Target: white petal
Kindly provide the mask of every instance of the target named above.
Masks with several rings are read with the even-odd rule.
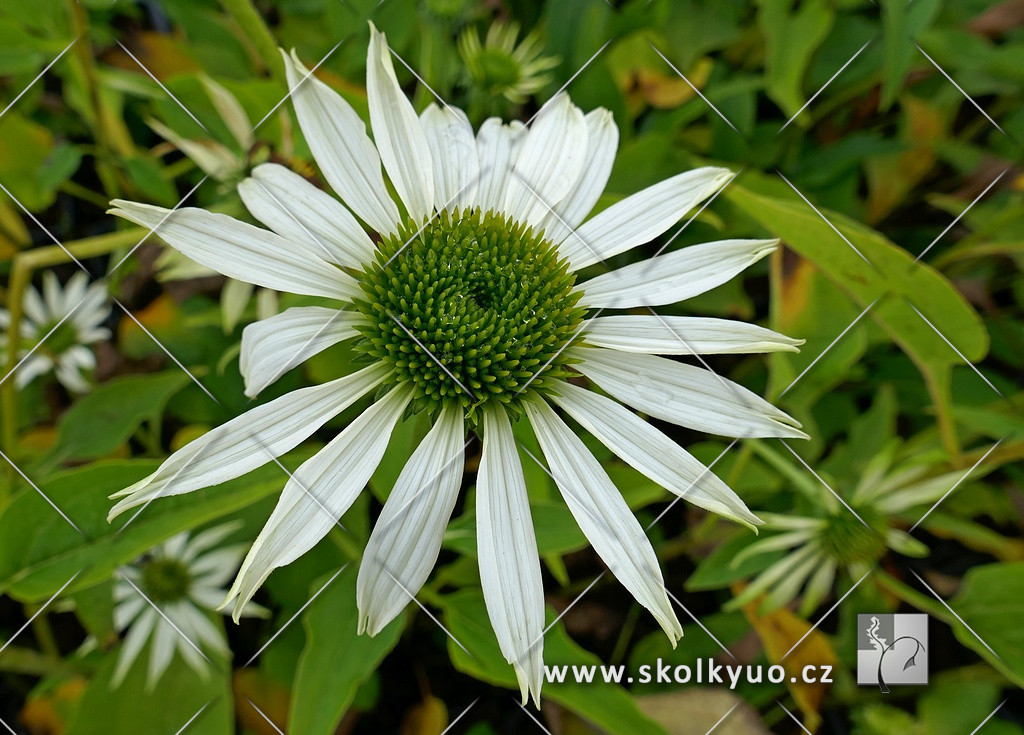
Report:
[[[476,144],[471,124],[463,111],[449,106],[441,108],[432,102],[420,116],[421,124],[431,152],[434,186],[434,193],[437,209],[446,208],[451,211],[456,208],[465,209],[476,197],[479,175],[479,165]]]
[[[51,319],[48,310],[39,293],[34,287],[29,286],[26,290],[23,299],[23,310],[26,315],[40,327]]]
[[[653,548],[643,529],[602,467],[583,443],[545,402],[523,404],[549,466],[550,472],[579,526],[613,574],[643,606],[649,610],[665,631],[673,645],[684,634],[665,590],[663,575]]]
[[[116,631],[122,631],[130,625],[140,613],[144,610],[147,605],[146,601],[134,590],[129,587],[128,588],[132,596],[118,603],[114,609],[113,620]]]
[[[763,327],[738,321],[713,318],[649,315],[615,315],[591,319],[583,333],[587,344],[629,352],[656,354],[740,354],[784,351],[797,352],[803,340],[793,339]]]
[[[297,559],[322,539],[356,499],[382,458],[393,429],[412,397],[411,389],[401,385],[363,412],[319,452],[300,466],[287,483],[276,507],[249,552],[222,606],[234,600],[233,618],[237,622],[244,607],[273,570]]]
[[[158,618],[158,613],[147,604],[147,609],[142,612],[131,627],[124,639],[121,646],[116,667],[111,679],[112,688],[120,685],[149,637]]]
[[[476,504],[478,556],[482,588],[488,614],[502,653],[515,670],[525,706],[529,693],[538,704],[543,678],[543,643],[544,601],[540,565],[523,472],[509,420],[503,408],[497,405],[483,411],[483,449],[478,471]]]
[[[600,275],[583,283],[579,288],[584,291],[583,303],[588,307],[614,309],[671,304],[705,292],[726,282],[777,248],[778,240],[726,240],[695,245],[628,265]]]
[[[249,547],[249,543],[232,545],[216,549],[205,554],[192,564],[190,570],[197,584],[216,587],[221,587],[229,581],[237,571]],[[220,599],[216,604],[220,603],[223,598],[223,593]]]
[[[34,354],[18,366],[15,376],[15,384],[18,388],[22,388],[27,385],[34,379],[40,375],[44,374],[53,367],[53,363],[51,359],[44,355]]]
[[[59,360],[55,370],[55,374],[59,382],[63,385],[70,391],[74,393],[86,393],[90,388],[90,384],[83,376],[79,367],[75,364],[63,358]]]
[[[571,104],[568,95],[561,93],[549,101],[537,116],[527,133],[517,154],[514,169],[509,179],[504,211],[518,221],[539,226],[554,207],[566,197],[578,180],[583,169],[587,151],[587,125],[580,109]]]
[[[397,231],[400,220],[399,212],[384,183],[378,151],[367,134],[365,124],[352,107],[337,93],[311,74],[293,52],[290,57],[282,51],[293,102],[304,137],[326,180],[351,210],[380,234],[392,234]]]
[[[491,211],[503,212],[510,178],[515,159],[525,135],[525,127],[520,121],[513,121],[505,126],[499,118],[488,118],[478,131],[476,144],[479,158],[479,182],[475,201],[484,212]]]
[[[173,618],[190,640],[198,646],[205,646],[213,650],[223,653],[227,653],[229,649],[221,633],[206,614],[199,610],[188,601],[180,601],[174,605],[174,614]],[[183,638],[181,642],[195,652],[195,647],[189,645],[187,640]]]
[[[429,432],[405,465],[377,521],[363,555],[357,582],[357,602],[359,610],[359,631],[376,635],[402,611],[426,580],[437,559],[445,529],[457,500],[464,467],[464,424],[462,408],[446,406]]]
[[[336,267],[274,233],[234,219],[228,216],[196,208],[183,208],[173,211],[161,207],[115,199],[112,203],[116,208],[108,212],[151,229],[156,228],[159,237],[187,257],[222,274],[245,282],[291,293],[347,300],[361,292],[353,278]]]
[[[693,456],[660,431],[611,399],[564,381],[558,385],[558,395],[552,395],[551,399],[624,461],[652,480],[676,495],[698,506],[753,527],[761,522],[726,484]]]
[[[221,524],[205,530],[188,539],[179,557],[182,561],[190,563],[202,557],[205,552],[219,544],[233,533],[241,528],[242,524],[238,521]]]
[[[61,306],[61,316],[65,315],[72,309],[80,304],[90,289],[89,284],[89,278],[83,271],[79,270],[74,273],[65,285],[63,292],[63,298]],[[102,289],[102,284],[97,283],[92,288],[98,286]]]
[[[390,52],[385,36],[371,24],[371,37],[367,57],[367,94],[371,124],[377,148],[388,176],[411,217],[419,222],[430,216],[435,204],[433,170],[430,148],[414,109],[399,85],[394,70]]]
[[[761,554],[779,550],[792,548],[803,544],[813,537],[813,533],[808,531],[790,531],[758,540],[743,549],[733,557],[730,563],[733,568],[737,567],[745,560]]]
[[[52,271],[45,271],[42,278],[43,284],[43,294],[47,310],[51,315],[56,316],[63,315],[64,301],[60,284],[55,275]]]
[[[610,111],[599,107],[585,116],[588,134],[586,155],[582,171],[573,187],[544,219],[543,226],[547,239],[560,243],[571,235],[571,228],[577,227],[591,211],[603,192],[614,163],[619,134]]]
[[[601,348],[571,348],[570,354],[581,362],[572,366],[617,399],[652,416],[690,428],[715,434],[747,438],[756,437],[807,437],[798,428],[798,422],[748,389],[706,370],[660,357],[605,350]]]
[[[583,224],[560,245],[561,255],[568,259],[574,270],[605,260],[617,254],[650,241],[666,231],[696,205],[724,185],[733,175],[726,169],[706,167],[681,174],[648,187],[611,206]]]
[[[149,661],[147,677],[147,689],[153,689],[159,679],[170,664],[173,655],[176,642],[176,637],[180,635],[162,616],[156,623],[149,654]]]
[[[816,544],[812,543],[799,548],[771,566],[759,575],[732,600],[726,605],[726,609],[737,609],[744,604],[753,600],[810,559],[816,560],[824,565],[825,561],[820,555],[820,550]]]
[[[210,77],[203,75],[200,79],[220,117],[242,150],[247,151],[255,144],[255,138],[253,128],[246,112],[234,94]]]
[[[250,324],[243,329],[239,367],[245,381],[245,395],[253,397],[290,370],[331,345],[356,336],[355,325],[364,320],[359,313],[321,307],[305,307],[293,307],[272,317]]]
[[[374,243],[348,209],[332,196],[316,187],[300,175],[279,164],[265,163],[254,168],[250,177],[242,181],[238,187],[239,194],[252,215],[262,223],[287,239],[302,246],[317,257],[345,267],[360,268],[373,257]]]
[[[276,457],[294,448],[330,419],[342,411],[379,383],[387,374],[389,368],[376,364],[325,384],[299,389],[249,411],[197,438],[173,454],[153,474],[112,496],[123,498],[111,510],[109,519],[129,508],[144,504],[157,497],[181,494],[227,481],[259,467]]]

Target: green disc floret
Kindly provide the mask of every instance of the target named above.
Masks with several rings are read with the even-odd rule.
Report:
[[[885,552],[886,548],[884,532],[885,527],[884,520],[877,514],[866,508],[858,508],[858,514],[864,519],[864,523],[848,511],[842,510],[826,519],[827,524],[821,536],[821,541],[827,553],[841,565],[876,562]]]
[[[569,376],[567,346],[577,341],[585,310],[577,305],[582,294],[574,290],[575,278],[553,244],[531,228],[497,213],[474,210],[443,212],[425,225],[410,222],[380,243],[374,261],[365,267],[360,284],[365,296],[355,304],[369,320],[356,344],[358,350],[393,367],[393,383],[415,386],[414,410],[434,409],[451,400],[470,408],[495,399],[511,408],[534,391],[542,392],[555,380]]]
[[[192,582],[192,575],[187,565],[180,560],[161,557],[154,557],[143,563],[141,571],[141,586],[147,597],[154,603],[170,602],[182,599],[188,595]]]

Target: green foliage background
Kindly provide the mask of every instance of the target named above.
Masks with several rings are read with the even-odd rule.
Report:
[[[752,320],[806,341],[801,352],[711,360],[712,368],[769,397],[804,423],[807,443],[727,442],[679,430],[673,434],[759,511],[812,516],[826,513],[828,486],[844,497],[883,456],[914,465],[953,489],[911,534],[930,550],[919,560],[888,551],[862,580],[843,572],[827,600],[809,612],[727,607],[743,584],[783,554],[730,563],[756,537],[738,526],[675,504],[650,531],[673,594],[694,614],[676,651],[608,574],[552,627],[545,644],[549,664],[690,662],[721,653],[715,637],[744,662],[772,664],[816,622],[822,626],[803,643],[808,661],[836,661],[832,686],[742,685],[734,692],[692,686],[547,684],[541,721],[555,733],[702,733],[735,705],[721,732],[800,732],[790,710],[812,731],[861,734],[1024,733],[1024,543],[1022,539],[1024,308],[1024,107],[1024,15],[1019,1],[711,0],[486,0],[160,0],[137,5],[123,0],[0,0],[0,295],[11,310],[46,269],[66,280],[76,268],[58,242],[84,262],[146,329],[115,307],[92,394],[77,399],[46,378],[15,391],[12,379],[1,383],[3,462],[0,493],[0,715],[16,732],[49,733],[212,733],[439,733],[475,702],[451,731],[477,735],[541,732],[513,698],[514,679],[487,625],[475,566],[472,505],[457,509],[439,566],[416,605],[374,640],[355,635],[354,570],[379,506],[425,426],[400,426],[369,490],[343,520],[356,540],[330,536],[302,559],[272,576],[258,599],[274,611],[270,620],[225,626],[233,653],[204,682],[176,659],[156,693],[144,689],[144,666],[136,665],[120,690],[108,684],[120,645],[112,621],[112,573],[173,534],[230,519],[242,521],[235,540],[254,539],[286,478],[273,464],[220,487],[157,501],[123,531],[106,521],[109,494],[148,474],[174,447],[248,408],[236,362],[241,328],[256,318],[259,297],[216,278],[156,279],[160,241],[105,215],[108,200],[119,196],[171,207],[194,188],[186,203],[247,218],[233,187],[254,163],[276,159],[322,184],[288,105],[277,46],[292,49],[326,81],[365,114],[365,52],[371,18],[425,83],[397,67],[419,110],[437,94],[480,118],[487,111],[524,119],[565,83],[576,105],[611,109],[622,135],[614,171],[598,209],[659,180],[705,162],[728,166],[739,176],[673,240],[672,248],[725,237],[779,236],[786,247],[733,282],[666,311]],[[465,73],[454,41],[467,26],[485,30],[496,17],[516,21],[559,61],[543,91],[523,106],[482,95]],[[886,695],[854,685],[857,612],[924,611],[931,616],[931,685]],[[545,473],[525,459],[552,621],[602,570]],[[669,507],[668,494],[590,443],[646,527]],[[266,399],[345,372],[350,355],[332,347],[266,390]],[[239,100],[256,134],[246,147],[203,82],[211,76]],[[154,127],[220,155],[229,165],[209,179]],[[282,461],[291,469],[355,414],[356,406]],[[930,504],[884,521],[906,531],[918,522]],[[617,258],[618,266],[656,251],[666,239]],[[198,378],[215,403],[169,359],[162,345]],[[40,490],[74,521],[79,533],[54,511]],[[312,302],[282,295],[281,307]],[[432,615],[467,649],[448,639]]]

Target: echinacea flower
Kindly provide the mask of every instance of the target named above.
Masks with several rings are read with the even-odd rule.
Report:
[[[86,393],[90,387],[88,376],[96,365],[96,358],[89,346],[109,338],[111,332],[102,325],[110,314],[110,308],[105,285],[100,282],[89,285],[85,272],[74,273],[63,289],[53,272],[48,271],[43,274],[42,296],[34,287],[28,287],[24,295],[20,325],[21,343],[14,348],[20,361],[34,346],[39,345],[18,367],[14,380],[17,387],[22,388],[39,376],[52,371],[60,382],[71,392]],[[10,324],[10,312],[0,307],[0,355],[6,361],[9,348],[7,330]]]
[[[210,612],[220,604],[226,593],[222,588],[235,572],[246,550],[246,545],[218,545],[237,528],[237,524],[224,524],[199,533],[190,539],[187,532],[172,537],[129,566],[119,568],[115,589],[115,627],[125,635],[111,683],[115,687],[120,685],[147,642],[151,641],[147,671],[147,687],[152,689],[170,664],[176,650],[195,672],[205,677],[211,661],[201,649],[225,655],[229,652],[222,634],[210,619]],[[242,616],[266,615],[266,610],[250,602],[241,611]]]
[[[482,44],[477,28],[473,26],[466,29],[458,39],[458,49],[466,69],[476,88],[487,95],[500,96],[515,104],[522,104],[533,94],[542,89],[551,79],[550,71],[558,65],[559,58],[543,55],[543,48],[539,35],[535,33],[528,35],[517,45],[519,24],[496,21],[490,26]]]
[[[554,409],[559,407],[637,470],[701,507],[751,525],[759,522],[738,496],[687,452],[613,399],[569,382],[584,377],[618,400],[653,416],[695,429],[730,436],[803,437],[794,420],[747,389],[695,367],[652,355],[793,350],[798,342],[760,327],[717,319],[631,315],[600,316],[592,311],[671,303],[718,286],[774,249],[775,240],[728,240],[692,246],[578,282],[578,271],[656,238],[730,178],[722,168],[702,168],[662,181],[586,219],[605,186],[617,148],[617,131],[607,109],[584,114],[563,93],[548,102],[530,128],[490,118],[475,135],[465,115],[456,108],[431,105],[418,116],[398,84],[385,38],[372,27],[367,64],[367,92],[373,141],[353,108],[303,67],[294,53],[285,59],[298,121],[325,178],[347,206],[280,165],[260,165],[239,188],[244,202],[269,231],[195,208],[175,211],[119,200],[113,213],[152,228],[170,245],[226,275],[276,289],[323,298],[336,305],[296,307],[244,329],[240,363],[248,395],[254,396],[284,373],[329,346],[349,339],[367,366],[328,383],[303,388],[248,411],[175,452],[153,474],[119,493],[112,516],[163,495],[186,493],[239,476],[290,450],[361,397],[372,393],[375,402],[294,473],[229,592],[238,612],[274,569],[296,560],[323,538],[356,498],[380,462],[394,427],[413,412],[426,412],[434,423],[397,478],[365,549],[357,582],[359,629],[375,635],[399,614],[430,574],[461,487],[467,429],[483,438],[476,488],[477,542],[483,595],[502,653],[514,668],[524,697],[540,697],[545,602],[536,542],[511,417],[525,417],[533,427],[556,482],[574,516],[612,572],[656,618],[674,643],[681,634],[652,545],[598,461]],[[379,234],[375,244],[356,217]],[[399,200],[391,198],[381,163]]]

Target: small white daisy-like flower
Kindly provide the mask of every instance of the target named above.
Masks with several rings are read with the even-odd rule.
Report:
[[[539,33],[527,35],[517,46],[519,24],[496,21],[490,26],[482,44],[476,27],[468,27],[458,39],[458,49],[466,69],[476,88],[487,95],[502,96],[514,104],[521,104],[551,81],[550,71],[558,65],[559,58],[544,55]]]
[[[191,668],[204,677],[211,662],[201,649],[224,655],[228,653],[226,640],[208,616],[225,598],[226,592],[223,588],[236,572],[248,544],[217,547],[239,524],[229,523],[203,531],[190,538],[188,532],[175,535],[131,565],[119,569],[115,590],[114,626],[125,635],[111,684],[118,687],[148,641],[151,642],[148,662],[147,687],[152,689],[170,664],[176,650]],[[251,602],[240,613],[246,616],[261,616],[267,614],[265,609]]]
[[[292,562],[320,541],[355,500],[381,460],[395,425],[412,412],[427,412],[434,424],[402,470],[370,537],[358,574],[359,629],[375,635],[403,610],[429,576],[462,485],[467,429],[483,438],[475,495],[479,565],[485,603],[502,652],[514,668],[524,697],[540,697],[545,597],[524,477],[510,417],[524,417],[532,426],[567,505],[610,570],[656,618],[674,643],[681,633],[651,542],[600,464],[555,409],[560,408],[633,467],[688,501],[749,525],[760,523],[733,491],[676,443],[615,400],[674,424],[726,436],[801,437],[797,422],[743,386],[660,355],[794,350],[799,342],[760,327],[725,320],[628,314],[601,316],[603,310],[671,304],[724,283],[775,248],[775,240],[725,240],[688,247],[578,282],[578,271],[656,238],[730,178],[724,169],[702,168],[662,181],[587,219],[608,179],[619,137],[608,110],[581,113],[563,93],[549,101],[530,127],[489,118],[475,134],[462,110],[431,105],[418,116],[397,82],[385,37],[372,27],[367,63],[367,93],[374,140],[353,108],[305,69],[294,54],[285,57],[297,118],[323,174],[345,205],[282,166],[260,165],[240,186],[241,199],[269,231],[199,209],[168,210],[144,204],[116,201],[113,213],[158,231],[166,243],[225,275],[275,289],[324,298],[338,305],[297,307],[245,328],[240,363],[250,397],[327,346],[349,339],[367,366],[331,382],[297,390],[239,416],[175,452],[153,474],[119,493],[112,516],[161,496],[191,492],[241,475],[292,449],[355,401],[372,393],[376,400],[294,474],[230,589],[238,612],[274,569]],[[612,398],[569,381],[586,378]],[[379,234],[375,243],[358,220]],[[383,172],[399,197],[393,200]]]
[[[63,289],[53,272],[48,271],[43,274],[42,296],[33,286],[27,289],[24,296],[20,326],[21,343],[16,348],[19,361],[46,337],[30,356],[21,363],[14,377],[15,383],[21,389],[37,377],[52,371],[67,389],[76,393],[86,393],[90,387],[88,376],[96,366],[96,359],[90,346],[111,337],[109,330],[102,326],[111,311],[105,285],[99,281],[90,286],[85,272],[74,273]],[[0,353],[5,361],[10,348],[6,331],[10,323],[10,313],[5,309],[0,309]]]

